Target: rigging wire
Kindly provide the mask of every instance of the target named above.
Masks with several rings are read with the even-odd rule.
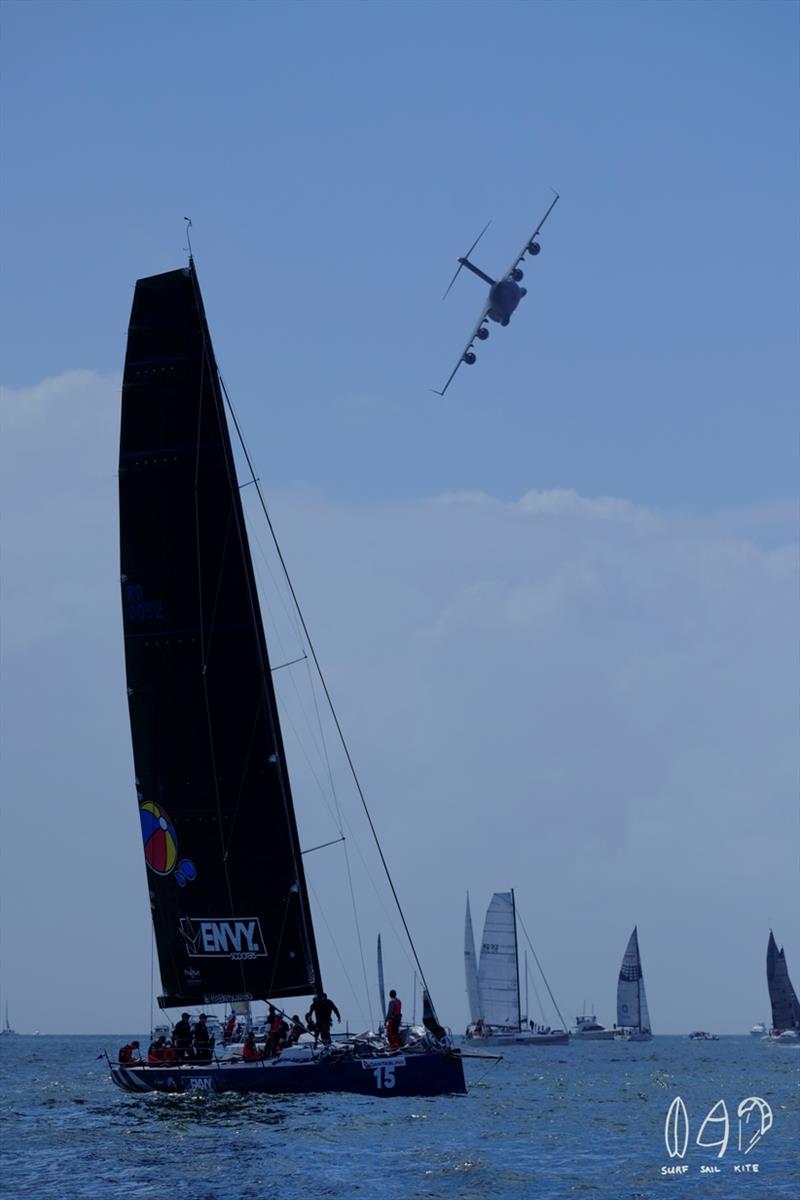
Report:
[[[334,781],[318,704],[314,675],[308,662],[308,654],[304,651],[299,660],[307,662],[308,686],[314,703],[321,750],[316,741],[304,700],[292,671],[288,673],[292,689],[310,737],[321,759],[325,760],[330,790],[336,806],[336,815],[332,810],[326,790],[319,777],[309,754],[307,741],[301,736],[287,703],[280,680],[274,679],[275,687],[283,702],[282,723],[290,726],[331,819],[344,840],[344,826],[348,832],[350,842],[354,846],[362,867],[388,923],[397,945],[409,965],[415,964],[408,952],[405,939],[400,935],[382,894],[376,883],[353,826],[341,809]],[[293,628],[300,647],[304,646],[302,631],[294,607],[287,605],[256,527],[249,521],[250,538],[259,552],[253,564],[266,569],[285,616]],[[284,655],[288,654],[270,598],[270,591],[261,587],[259,594],[266,608],[272,627],[271,637],[275,638]],[[362,962],[363,951],[356,915],[356,930]],[[251,477],[247,486],[259,481]]]
[[[423,969],[392,878],[357,772],[312,641],[273,525],[263,495],[237,416],[221,374],[219,380],[243,452],[254,483],[264,517],[266,521],[295,607],[321,684],[353,779],[405,932],[435,1018],[435,1011]]]
[[[339,950],[338,945],[325,915],[325,910],[315,889],[309,880],[309,887],[313,896],[337,958],[352,995],[356,1007],[360,1012],[362,1019],[365,1015],[359,998],[345,963]],[[371,1011],[369,1024],[371,1030],[372,1024]]]
[[[566,1030],[568,1027],[561,1013],[539,960],[521,916],[517,913],[517,917],[521,926],[527,942],[546,987],[551,1000],[558,1015],[562,1023],[562,1028]]]

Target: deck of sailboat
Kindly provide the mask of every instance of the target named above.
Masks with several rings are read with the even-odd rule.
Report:
[[[238,1063],[216,1060],[209,1064],[127,1065],[110,1064],[111,1079],[122,1090],[133,1092],[187,1093],[200,1091],[215,1093],[229,1092],[278,1095],[331,1092],[387,1096],[426,1096],[467,1093],[459,1050],[432,1050],[376,1053],[367,1056],[323,1050],[296,1058],[279,1056],[273,1059]]]

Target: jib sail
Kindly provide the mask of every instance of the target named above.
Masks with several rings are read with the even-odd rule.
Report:
[[[165,1007],[308,994],[322,986],[273,686],[220,385],[194,266],[188,268],[138,280],[134,296],[123,382],[120,463],[121,580],[128,694],[139,810]]]

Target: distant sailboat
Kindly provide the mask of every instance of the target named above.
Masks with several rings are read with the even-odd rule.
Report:
[[[772,1012],[772,1028],[767,1036],[769,1040],[795,1042],[800,1036],[800,1004],[789,976],[785,955],[783,948],[779,950],[772,931],[770,931],[767,952],[766,966],[768,987]]]
[[[465,922],[465,973],[471,1020],[466,1036],[494,1045],[522,1044],[531,1045],[565,1044],[570,1040],[565,1029],[530,1027],[527,1018],[523,1023],[520,992],[516,910],[513,890],[507,893],[494,893],[487,911],[477,968],[468,898]]]
[[[652,1039],[652,1034],[644,984],[638,941],[637,927],[634,927],[623,958],[619,975],[617,993],[617,1016],[616,1035],[627,1040],[636,1041],[648,1041]]]
[[[474,943],[474,938],[469,899],[467,894],[465,918],[465,938],[464,953],[466,984],[471,1024],[476,1022],[481,1018],[478,984],[478,969]]]
[[[6,1002],[5,1007],[4,1024],[0,1032],[0,1036],[16,1036],[16,1031],[10,1027],[9,1017],[8,1002]]]

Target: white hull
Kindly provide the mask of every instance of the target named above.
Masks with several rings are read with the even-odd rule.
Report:
[[[561,1045],[569,1043],[569,1035],[563,1030],[546,1033],[524,1032],[498,1033],[479,1036],[472,1036],[468,1041],[474,1045],[487,1046],[510,1046],[514,1045],[537,1046]]]
[[[615,1034],[613,1029],[591,1030],[585,1030],[575,1029],[571,1035],[573,1039],[580,1041],[614,1041]]]

